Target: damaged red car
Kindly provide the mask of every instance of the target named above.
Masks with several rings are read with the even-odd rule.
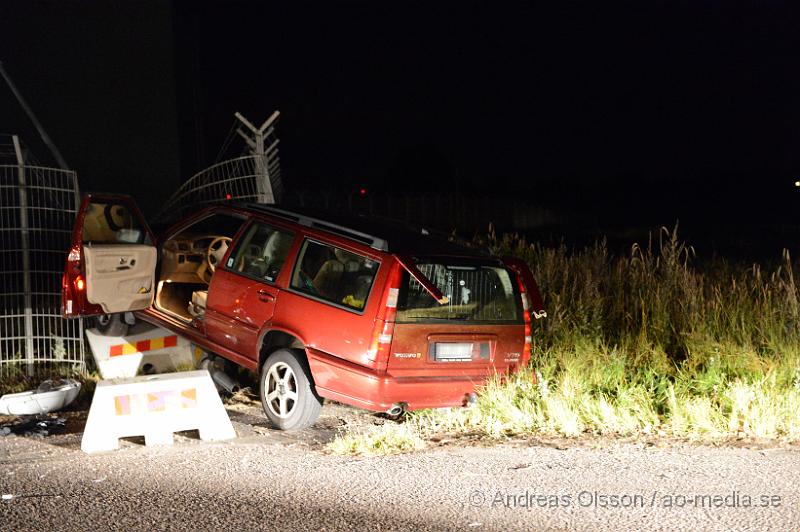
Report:
[[[545,315],[535,279],[523,261],[491,256],[401,224],[374,218],[345,215],[315,215],[307,211],[260,204],[225,204],[209,207],[171,227],[157,240],[130,197],[91,194],[83,200],[73,232],[73,243],[66,262],[62,292],[62,310],[65,317],[98,316],[97,323],[108,334],[124,335],[126,313],[180,334],[205,350],[260,374],[260,396],[266,415],[274,426],[286,430],[308,427],[318,418],[324,399],[391,414],[423,408],[462,406],[470,402],[490,374],[511,372],[528,363],[531,351],[531,318]]]

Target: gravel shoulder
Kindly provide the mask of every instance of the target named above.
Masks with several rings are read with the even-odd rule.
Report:
[[[323,448],[343,425],[381,423],[382,419],[345,407],[326,404],[319,424],[310,430],[289,434],[271,430],[255,405],[228,404],[228,412],[240,437],[229,443],[207,443],[180,434],[172,447],[146,447],[136,440],[125,441],[119,451],[90,456],[80,452],[81,413],[73,415],[63,435],[0,437],[0,493],[13,497],[0,501],[0,527],[4,530],[168,530],[238,528],[244,530],[350,530],[354,529],[417,530],[465,529],[470,530],[800,530],[800,451],[796,447],[722,448],[675,443],[664,446],[598,439],[587,443],[524,441],[488,446],[464,442],[445,443],[422,452],[384,457],[360,458],[331,456]]]

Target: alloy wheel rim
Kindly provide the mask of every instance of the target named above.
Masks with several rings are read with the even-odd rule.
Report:
[[[297,379],[291,367],[284,362],[277,362],[269,368],[266,381],[266,402],[268,407],[272,414],[282,419],[288,418],[293,412],[297,403],[298,396],[297,387]]]

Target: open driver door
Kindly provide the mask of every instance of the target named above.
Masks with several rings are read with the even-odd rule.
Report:
[[[72,233],[72,242],[66,262],[62,283],[62,314],[68,318],[118,313],[145,309],[152,305],[155,291],[155,274],[157,259],[155,240],[141,213],[132,198],[121,195],[87,194],[82,201]]]

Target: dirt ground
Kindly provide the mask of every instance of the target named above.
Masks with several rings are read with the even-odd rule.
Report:
[[[145,446],[142,437],[122,440],[120,450],[88,456],[79,449],[86,410],[57,413],[38,420],[0,419],[0,530],[363,530],[800,530],[800,449],[778,443],[747,442],[719,447],[682,442],[585,438],[575,440],[535,438],[497,443],[474,438],[439,437],[427,450],[392,456],[346,457],[329,454],[324,447],[341,429],[393,422],[350,407],[327,403],[316,426],[293,434],[270,429],[257,401],[228,401],[225,406],[239,437],[227,442],[202,442],[192,432],[177,434],[173,446]]]
[[[226,397],[225,408],[238,436],[237,441],[243,443],[254,441],[300,446],[312,450],[321,450],[339,433],[347,428],[364,427],[393,422],[380,414],[375,414],[336,403],[326,403],[319,419],[315,425],[302,431],[286,432],[273,429],[269,424],[257,399],[239,394],[236,398]],[[79,450],[88,410],[81,407],[31,418],[0,415],[0,439],[6,433],[33,439],[38,439],[50,445],[69,450]],[[202,444],[194,430],[175,434],[175,445]],[[144,437],[133,437],[120,440],[120,448],[133,448],[144,445]]]

